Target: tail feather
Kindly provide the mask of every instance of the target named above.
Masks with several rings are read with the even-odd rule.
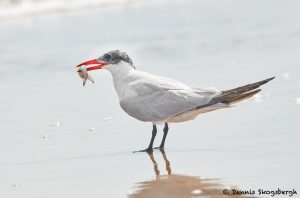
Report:
[[[261,91],[261,89],[256,89],[258,88],[262,85],[274,79],[276,77],[272,77],[261,81],[249,84],[232,89],[223,91],[220,97],[225,99],[220,103],[231,104],[241,101],[250,97]]]
[[[229,104],[233,104],[241,101],[251,97],[256,94],[260,92],[261,90],[262,89],[258,89],[253,91],[248,92],[238,95],[230,97],[229,97],[225,100],[221,103]]]
[[[274,79],[276,77],[271,77],[273,78],[270,78],[254,83],[249,84],[232,89],[223,91],[222,90],[222,95],[226,95],[231,93],[235,93],[238,94],[250,91],[260,87],[261,85],[265,84],[270,81]]]
[[[274,79],[276,77],[272,77],[261,81],[249,84],[232,89],[226,90],[221,92],[221,94],[212,99],[209,103],[196,107],[196,109],[200,109],[203,108],[216,104],[220,103],[227,104],[231,104],[239,102],[253,96],[254,95],[261,91],[261,89],[256,89],[258,88],[262,85]]]

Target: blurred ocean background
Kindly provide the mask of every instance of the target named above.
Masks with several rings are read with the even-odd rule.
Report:
[[[74,67],[84,61],[97,57],[110,50],[119,49],[126,52],[132,59],[137,69],[176,79],[194,87],[216,87],[222,90],[276,76],[277,78],[263,87],[263,91],[257,96],[230,109],[217,111],[202,115],[192,122],[171,125],[166,145],[166,151],[171,164],[173,174],[183,175],[189,182],[192,177],[198,181],[214,179],[225,187],[234,186],[240,189],[290,190],[295,189],[300,193],[299,173],[300,159],[299,131],[300,101],[300,1],[292,0],[157,0],[153,1],[139,0],[53,0],[0,0],[0,197],[10,198],[23,197],[37,198],[82,197],[130,197],[142,192],[143,184],[150,184],[158,179],[153,169],[153,163],[145,153],[133,154],[131,151],[146,148],[151,135],[151,124],[138,121],[125,114],[119,106],[110,75],[107,71],[90,72],[96,82],[83,87]],[[164,170],[165,163],[159,152],[154,152],[161,174],[166,174]],[[159,143],[162,133],[160,126],[155,144]],[[217,195],[208,194],[211,198]]]

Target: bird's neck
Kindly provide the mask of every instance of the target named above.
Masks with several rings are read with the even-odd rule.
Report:
[[[130,94],[128,89],[127,88],[130,82],[130,73],[135,71],[135,69],[125,63],[119,63],[121,64],[109,66],[104,69],[107,69],[112,74],[114,86],[118,95],[119,99],[121,100],[126,97]]]
[[[117,65],[110,65],[105,67],[105,69],[107,69],[111,73],[114,80],[121,79],[126,79],[126,78],[131,71],[134,70],[133,68],[129,66],[125,63],[121,63]]]

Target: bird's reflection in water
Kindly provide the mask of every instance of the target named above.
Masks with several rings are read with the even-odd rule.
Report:
[[[226,198],[230,197],[241,198],[254,198],[253,196],[245,195],[233,195],[231,190],[229,195],[227,195],[223,192],[225,188],[222,184],[218,183],[218,179],[201,179],[200,177],[183,175],[179,174],[172,174],[170,162],[167,158],[165,151],[161,150],[162,156],[165,162],[165,166],[167,175],[161,175],[158,165],[154,157],[153,153],[149,155],[154,167],[154,171],[156,175],[156,179],[143,182],[139,182],[137,185],[137,190],[129,195],[127,196],[130,198],[195,198],[199,197],[204,198]]]

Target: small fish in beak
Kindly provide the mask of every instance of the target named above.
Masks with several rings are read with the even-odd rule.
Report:
[[[91,81],[93,84],[94,82],[94,81],[92,77],[88,74],[88,70],[87,70],[86,66],[82,65],[84,66],[80,66],[77,71],[81,79],[82,77],[83,81],[83,86],[85,86],[87,79]]]
[[[88,71],[100,69],[105,66],[109,64],[108,63],[99,61],[97,59],[93,59],[88,61],[87,61],[80,64],[76,66],[76,70],[81,78],[83,79],[83,86],[85,86],[87,79],[94,83],[94,81],[90,75],[89,76]]]

